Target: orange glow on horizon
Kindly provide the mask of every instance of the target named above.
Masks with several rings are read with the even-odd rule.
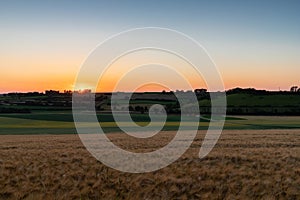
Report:
[[[14,82],[8,82],[7,79],[0,79],[0,93],[19,92],[35,92],[33,91],[41,92],[52,89],[53,90],[59,90],[61,93],[65,90],[74,90],[73,88],[74,80],[75,78],[71,76],[49,77],[45,76],[40,78],[32,77],[28,77],[18,78],[20,77],[13,78]],[[245,88],[251,88],[271,90],[289,90],[290,86],[293,85],[293,81],[288,84],[280,84],[281,80],[262,80],[258,80],[254,82],[241,77],[238,79],[228,78],[224,79],[224,84],[226,90],[238,87]],[[97,92],[112,92],[117,80],[108,78],[102,82],[106,83],[97,86]],[[139,87],[137,91],[141,92],[146,91],[144,92],[160,91],[164,90],[169,91],[169,89],[161,86],[153,85],[148,85],[143,87]],[[196,81],[192,81],[191,85],[193,89],[202,88],[208,88],[200,84]],[[87,86],[82,86],[82,87],[75,89],[76,90],[83,89],[92,89]],[[182,90],[179,86],[177,90]],[[275,85],[274,84],[276,81],[279,83]]]
[[[67,58],[46,56],[42,56],[37,59],[25,56],[17,57],[0,55],[0,65],[5,66],[10,66],[1,69],[0,82],[0,93],[19,92],[34,92],[32,91],[43,92],[46,90],[58,90],[62,92],[65,90],[91,89],[88,85],[77,88],[73,88],[74,82],[84,55],[75,59],[72,57]],[[245,88],[251,87],[256,89],[277,90],[288,90],[293,85],[300,84],[294,80],[298,80],[298,73],[290,73],[284,74],[280,69],[280,65],[274,65],[275,69],[270,76],[268,65],[263,65],[258,70],[257,63],[249,63],[243,67],[238,67],[244,63],[233,65],[233,62],[225,61],[222,66],[219,66],[226,90],[238,87]],[[138,59],[134,59],[133,56],[129,55],[119,60],[108,70],[97,88],[96,92],[112,92],[119,78],[132,66],[137,66],[141,63],[148,63],[153,60],[157,59],[163,61],[168,60],[170,66],[176,66],[180,69],[184,68],[188,69],[187,64],[174,57],[170,56],[165,58],[164,56],[160,57],[151,52],[147,54],[138,54]],[[193,89],[200,88],[207,88],[203,79],[191,70],[181,70],[182,74],[187,77]],[[142,87],[137,90],[141,92],[146,90],[146,92],[168,90],[153,85],[152,86]],[[178,84],[172,87],[182,91],[181,85]],[[165,77],[171,78],[167,73]],[[251,65],[256,66],[256,68],[251,67]]]
[[[72,86],[73,82],[66,83],[60,84],[47,83],[41,84],[42,83],[36,84],[35,85],[36,81],[34,83],[26,85],[17,84],[19,83],[14,84],[9,87],[1,87],[0,89],[0,93],[5,94],[3,93],[18,92],[43,92],[46,90],[57,90],[61,92],[65,90],[69,90],[73,91],[74,90]],[[275,91],[279,91],[279,89],[282,91],[289,90],[289,85],[288,87],[276,86],[271,85],[266,87],[265,85],[256,85],[244,83],[238,83],[226,84],[225,82],[225,90],[227,90],[239,87],[242,88],[251,88],[267,90]],[[144,86],[137,89],[136,92],[160,92],[164,90],[169,92],[169,89],[165,87],[154,85],[146,85],[148,86]],[[112,92],[113,90],[111,86],[106,86],[108,87],[104,87],[100,90],[97,90],[97,92]],[[79,90],[89,89],[91,88],[85,87],[83,87],[78,89]],[[193,89],[201,88],[205,88],[207,87],[203,87],[193,86]],[[5,85],[1,82],[0,80],[1,85]],[[119,91],[122,92],[128,92],[126,91]],[[179,87],[178,90],[182,90]]]

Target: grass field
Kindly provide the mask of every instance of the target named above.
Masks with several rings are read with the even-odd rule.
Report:
[[[246,106],[251,107],[255,106],[268,107],[270,106],[275,108],[276,107],[287,107],[292,106],[292,107],[296,106],[299,107],[300,105],[300,95],[286,94],[285,95],[279,94],[269,95],[265,95],[259,94],[261,95],[253,94],[244,94],[240,93],[242,94],[233,94],[227,95],[227,106],[243,107]],[[210,100],[202,100],[199,102],[200,106],[210,106]]]
[[[0,114],[0,134],[75,134],[76,130],[73,121],[73,117],[71,112],[50,111],[52,112],[43,111],[41,112],[36,112],[29,114]],[[291,117],[283,116],[279,117],[273,116],[227,116],[224,128],[227,129],[291,129],[300,128],[300,117]],[[99,114],[98,117],[101,126],[105,132],[119,132],[120,130],[114,121],[112,114]],[[180,124],[180,116],[176,115],[169,115],[163,130],[177,130]],[[146,114],[133,114],[132,117],[137,124],[141,126],[146,126],[149,122],[150,117]],[[210,116],[203,116],[200,121],[199,126],[199,130],[204,130],[208,128]],[[189,122],[182,122],[182,126],[187,129],[189,129]],[[120,122],[126,127],[128,123],[125,120]],[[193,122],[193,117],[190,118]]]
[[[92,157],[82,144],[77,135],[0,135],[0,199],[24,199],[28,200],[41,199],[155,199],[300,199],[300,130],[224,130],[217,144],[213,150],[206,158],[199,160],[198,155],[205,131],[200,131],[188,151],[178,160],[169,166],[160,170],[151,173],[139,174],[122,173],[107,167]],[[161,147],[168,143],[174,137],[174,132],[170,131],[161,133],[149,139],[138,140],[123,134],[108,134],[109,139],[124,149],[136,152],[149,152]]]

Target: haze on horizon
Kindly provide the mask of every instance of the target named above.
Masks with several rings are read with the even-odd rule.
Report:
[[[293,85],[300,85],[300,1],[295,0],[281,1],[209,1],[160,1],[156,0],[147,2],[135,1],[82,1],[37,1],[30,0],[26,1],[0,1],[0,64],[1,68],[0,83],[0,93],[13,92],[42,91],[49,89],[59,90],[72,89],[76,75],[81,65],[91,51],[101,42],[110,36],[125,30],[140,27],[164,27],[180,31],[192,37],[205,47],[219,69],[226,89],[237,87],[253,87],[258,89],[277,90],[288,90]],[[192,87],[197,88],[206,87],[203,82],[192,81]],[[106,79],[112,81],[115,77],[113,73]],[[146,87],[146,90],[152,90],[156,87]],[[107,86],[103,91],[111,90]],[[179,86],[173,85],[179,89],[184,89]],[[196,80],[192,76],[190,80]],[[82,89],[89,87],[84,85]]]

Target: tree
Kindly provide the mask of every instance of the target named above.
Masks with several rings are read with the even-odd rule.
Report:
[[[129,111],[134,111],[134,110],[133,106],[129,106]]]
[[[207,89],[195,89],[194,91],[196,95],[199,95],[207,93]]]
[[[140,112],[142,114],[144,114],[144,107],[140,106],[135,106],[135,111]]]
[[[144,108],[145,113],[146,112],[148,112],[148,107],[146,105]]]
[[[298,86],[293,86],[290,88],[290,92],[297,92]]]

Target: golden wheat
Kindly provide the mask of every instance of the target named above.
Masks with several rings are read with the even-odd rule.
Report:
[[[219,141],[211,153],[201,161],[198,157],[199,149],[203,140],[205,132],[201,130],[188,151],[178,160],[169,166],[160,170],[151,173],[139,174],[122,173],[107,167],[92,157],[82,144],[77,135],[32,135],[0,136],[0,199],[207,199],[300,199],[300,130],[228,130],[223,132]],[[127,150],[135,152],[149,152],[166,145],[174,136],[175,132],[162,132],[157,136],[147,139],[137,139],[121,134],[109,134],[109,138],[116,144]]]

